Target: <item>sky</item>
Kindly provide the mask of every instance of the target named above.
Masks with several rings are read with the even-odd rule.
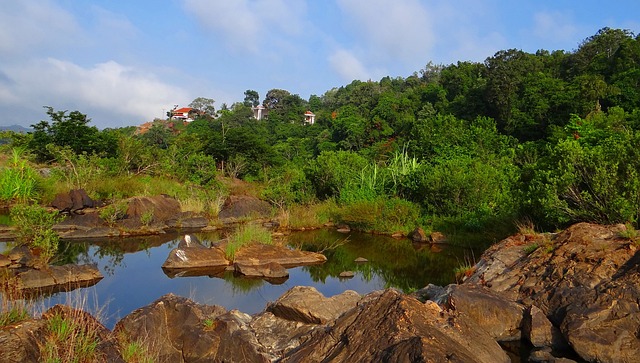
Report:
[[[215,99],[215,107],[244,100],[244,90],[256,90],[262,100],[269,89],[284,89],[305,99],[348,84],[355,80],[380,80],[383,76],[407,77],[424,68],[429,62],[446,65],[462,61],[482,62],[500,50],[517,49],[533,53],[540,49],[574,51],[586,39],[604,27],[627,29],[640,34],[640,0],[597,1],[591,0],[386,0],[92,0],[0,0],[0,126],[19,125],[28,126],[48,119],[43,106],[50,106],[57,110],[77,110],[88,115],[92,125],[101,129],[137,125],[162,117],[175,105],[186,106],[197,97]]]

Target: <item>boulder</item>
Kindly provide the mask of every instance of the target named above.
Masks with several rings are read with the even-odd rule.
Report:
[[[172,250],[162,266],[163,269],[207,269],[211,271],[215,271],[219,270],[223,272],[226,266],[230,265],[230,261],[226,260],[225,252],[221,249],[217,247],[208,248],[201,246],[197,247],[179,247]]]
[[[272,210],[271,205],[267,202],[251,196],[241,195],[232,195],[226,199],[218,215],[218,219],[230,219],[253,218],[265,218],[270,216]]]
[[[90,198],[84,189],[74,189],[66,193],[60,193],[55,196],[51,206],[63,212],[76,212],[86,208],[93,208],[98,204]]]
[[[181,207],[179,202],[175,199],[165,195],[156,195],[158,196],[145,197],[135,197],[128,199],[127,205],[126,218],[124,219],[132,219],[139,222],[143,216],[152,213],[153,215],[152,219],[153,223],[163,223],[181,214]]]
[[[265,311],[256,315],[250,323],[250,327],[255,333],[258,342],[266,351],[270,360],[275,361],[284,354],[296,348],[307,340],[309,332],[319,325],[284,319],[276,316],[272,312]]]
[[[408,234],[408,238],[412,240],[413,242],[424,243],[429,242],[429,239],[426,233],[422,228],[418,227],[412,231]]]
[[[356,304],[362,297],[354,291],[348,290],[338,295],[328,298],[318,292],[315,288],[311,287],[298,286],[289,290],[276,301],[268,306],[266,310],[275,316],[290,321],[297,321],[306,324],[324,324],[335,319],[346,311],[356,306]]]
[[[314,329],[307,341],[295,349],[285,354],[280,362],[459,362],[471,363],[476,362],[507,363],[511,360],[495,341],[480,328],[443,311],[434,303],[424,304],[415,299],[391,289],[373,293],[362,299],[358,306],[348,311],[324,329]]]
[[[268,278],[280,279],[281,278],[288,278],[289,274],[287,270],[281,265],[279,263],[273,262],[262,264],[252,265],[254,264],[249,265],[241,263],[234,263],[234,268],[236,272],[243,275],[247,277]]]
[[[17,363],[29,362],[37,363],[43,361],[39,349],[39,337],[43,335],[46,329],[46,322],[41,319],[31,319],[20,323],[0,329],[0,362]]]
[[[535,348],[550,347],[559,350],[567,350],[567,344],[561,334],[560,330],[551,323],[543,312],[537,306],[533,305],[526,309],[522,325],[522,330],[523,338],[526,338]]]
[[[344,271],[339,274],[339,278],[345,279],[349,279],[354,277],[355,275],[356,274],[352,271]]]
[[[584,223],[579,223],[558,234],[550,235],[536,235],[533,240],[521,235],[510,237],[493,246],[484,253],[473,274],[465,283],[483,285],[495,291],[504,293],[528,306],[537,306],[554,326],[560,329],[562,335],[581,358],[587,361],[612,362],[634,362],[640,354],[640,339],[637,334],[640,323],[640,307],[636,301],[640,293],[640,252],[636,243],[621,237],[625,225],[611,225],[607,226]],[[540,246],[532,252],[524,249],[534,243]]]
[[[483,328],[490,336],[498,341],[508,341],[521,339],[521,326],[525,307],[500,295],[485,288],[462,285],[449,285],[446,290],[447,299],[445,305],[446,308],[453,310],[462,316],[470,319]]]
[[[250,362],[268,362],[266,354],[261,351],[260,345],[249,327],[251,317],[237,311],[227,312],[223,307],[197,304],[185,298],[170,294],[162,297],[148,306],[136,310],[117,323],[114,329],[115,336],[124,336],[132,340],[137,338],[144,337],[144,342],[154,348],[160,362],[245,361]]]

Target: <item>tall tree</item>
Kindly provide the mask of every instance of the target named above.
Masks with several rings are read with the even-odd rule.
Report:
[[[199,97],[195,99],[189,104],[189,107],[196,109],[205,114],[211,116],[215,116],[215,109],[214,105],[215,101],[213,99],[201,97]]]
[[[258,106],[259,102],[259,95],[257,91],[253,90],[246,90],[244,93],[244,104],[248,107],[254,107]]]

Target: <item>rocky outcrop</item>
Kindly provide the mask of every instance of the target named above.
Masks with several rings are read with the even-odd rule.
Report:
[[[285,355],[281,362],[396,362],[400,361],[423,362],[487,362],[495,363],[511,361],[499,345],[480,328],[442,310],[437,304],[430,302],[425,304],[411,297],[392,290],[386,290],[366,296],[356,308],[350,310],[324,329],[317,329],[313,331],[309,340],[296,349]]]
[[[534,344],[540,345],[549,340],[554,341],[557,337],[553,333],[558,328],[562,336],[582,359],[601,362],[636,362],[640,354],[640,338],[638,334],[640,323],[640,306],[637,301],[640,294],[640,254],[637,243],[621,236],[625,229],[624,225],[607,226],[579,223],[558,234],[529,236],[519,235],[508,238],[489,248],[476,266],[476,272],[464,283],[480,285],[529,307],[531,330],[528,334]],[[548,326],[537,309],[547,318],[553,327]]]

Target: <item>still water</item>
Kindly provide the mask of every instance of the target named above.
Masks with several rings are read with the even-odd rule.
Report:
[[[40,301],[44,308],[61,302],[78,306],[78,300],[83,300],[83,308],[95,314],[97,309],[104,324],[110,329],[119,320],[134,310],[149,304],[165,294],[171,293],[189,298],[200,303],[220,305],[228,309],[236,309],[251,314],[262,311],[268,303],[274,301],[290,288],[301,285],[314,287],[328,297],[350,289],[362,294],[376,290],[392,287],[408,292],[425,286],[430,283],[444,285],[455,281],[454,268],[472,260],[481,253],[466,247],[415,245],[408,240],[358,233],[342,234],[329,229],[291,233],[283,242],[290,246],[324,253],[328,259],[326,264],[289,269],[290,277],[281,285],[274,285],[262,280],[236,277],[230,271],[223,278],[203,276],[171,278],[165,274],[161,267],[171,250],[176,247],[183,235],[176,233],[140,238],[93,240],[89,242],[68,241],[60,244],[64,252],[58,263],[95,263],[105,277],[96,285],[71,292],[57,293]],[[216,241],[224,236],[220,233],[193,233],[205,246]],[[353,271],[356,275],[350,279],[338,278],[342,271]],[[369,262],[363,263],[353,262],[358,257],[366,258]]]

